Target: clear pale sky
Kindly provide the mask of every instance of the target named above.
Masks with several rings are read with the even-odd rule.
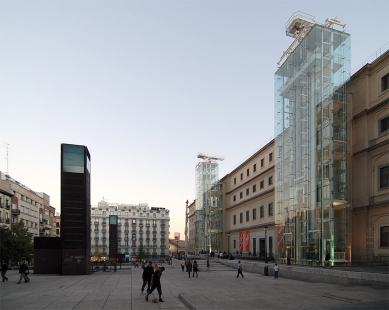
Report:
[[[151,207],[164,207],[171,210],[170,237],[178,231],[184,239],[185,201],[195,200],[195,167],[198,162],[197,153],[202,152],[224,156],[226,160],[220,163],[220,178],[228,173],[273,137],[274,76],[279,58],[293,41],[285,35],[285,24],[295,11],[302,11],[314,16],[319,24],[337,16],[351,35],[352,71],[368,59],[388,42],[389,1],[373,0],[357,1],[122,1],[0,1],[0,171],[7,172],[5,143],[9,143],[8,165],[11,176],[35,191],[42,191],[51,196],[51,205],[60,211],[60,143],[87,145],[91,154],[92,176],[91,185],[93,206],[104,197],[111,203],[133,203],[148,202]]]

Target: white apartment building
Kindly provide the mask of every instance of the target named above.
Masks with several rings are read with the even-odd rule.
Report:
[[[97,206],[92,206],[91,211],[91,257],[97,247],[106,258],[109,254],[109,215],[118,215],[118,253],[128,255],[135,257],[137,253],[139,245],[143,245],[147,258],[155,258],[169,254],[169,230],[170,224],[169,210],[157,207],[149,207],[147,203],[133,204],[127,204],[109,203],[105,201],[100,201]]]

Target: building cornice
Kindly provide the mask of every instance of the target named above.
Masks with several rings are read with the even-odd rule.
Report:
[[[359,151],[355,153],[353,153],[353,156],[357,156],[364,153],[368,153],[376,149],[380,148],[389,144],[389,139],[386,140],[374,145]]]
[[[369,109],[366,109],[360,112],[352,117],[352,121],[354,121],[364,116],[365,115],[372,113],[384,107],[389,104],[389,99],[387,99],[379,103],[373,107]]]

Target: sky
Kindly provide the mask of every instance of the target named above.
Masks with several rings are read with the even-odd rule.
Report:
[[[185,202],[195,200],[195,167],[199,161],[197,154],[202,152],[225,157],[219,166],[219,177],[223,177],[273,138],[274,75],[280,57],[294,40],[285,35],[285,24],[294,12],[301,11],[314,16],[316,22],[324,24],[326,18],[338,17],[351,35],[351,68],[354,73],[365,61],[372,61],[383,46],[388,49],[389,2],[380,0],[272,1],[196,1],[8,1],[0,0],[0,170],[35,191],[48,193],[53,207],[60,213],[60,157],[61,143],[86,145],[91,153],[91,182],[92,206],[104,199],[111,203],[148,203],[150,207],[164,207],[170,210],[170,238],[178,231],[184,240]]]

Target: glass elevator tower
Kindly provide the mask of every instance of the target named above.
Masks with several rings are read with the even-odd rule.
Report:
[[[347,81],[350,77],[350,35],[332,28],[334,24],[344,26],[337,20],[327,20],[325,25],[317,24],[313,19],[302,14],[295,14],[288,22],[286,26],[287,35],[294,37],[295,41],[282,57],[287,56],[275,74],[275,176],[276,180],[275,189],[276,216],[275,223],[278,228],[278,244],[277,255],[278,261],[299,264],[322,265],[327,252],[331,257],[331,263],[350,261],[351,253],[349,233],[350,227],[350,212],[348,186],[349,112]]]

